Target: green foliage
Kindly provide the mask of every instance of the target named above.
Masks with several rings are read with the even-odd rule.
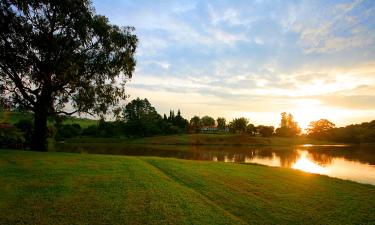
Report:
[[[24,140],[25,140],[24,144],[25,146],[29,146],[31,142],[32,135],[34,131],[33,126],[33,124],[31,120],[23,120],[25,119],[18,121],[15,125],[16,128],[21,132],[22,132]]]
[[[226,119],[222,117],[218,117],[216,120],[218,129],[223,131],[224,130],[226,129]]]
[[[274,127],[272,126],[265,126],[261,125],[257,127],[257,132],[263,137],[271,137],[274,133]]]
[[[189,123],[188,121],[181,116],[181,113],[179,109],[176,116],[175,115],[173,110],[170,111],[170,115],[168,118],[164,117],[163,119],[164,121],[169,123],[169,128],[167,128],[167,132],[165,132],[169,134],[178,133],[186,133],[188,129]]]
[[[167,134],[186,133],[188,125],[188,121],[181,116],[180,109],[176,116],[171,109],[169,117],[164,116],[164,119],[159,115],[155,109],[147,99],[141,99],[137,98],[128,103],[125,107],[123,111],[124,122],[124,133],[128,136],[151,136],[163,134]]]
[[[81,128],[79,124],[66,124],[59,127],[56,134],[55,139],[59,141],[64,140],[68,138],[78,137],[81,133]]]
[[[22,133],[16,129],[16,127],[10,124],[4,123],[0,123],[0,148],[23,148],[23,144],[25,143],[25,139]]]
[[[326,119],[321,119],[319,120],[310,122],[309,126],[307,130],[307,135],[312,138],[318,139],[319,140],[330,139],[331,130],[335,128],[335,124]]]
[[[251,136],[255,136],[255,135],[257,131],[256,126],[255,128],[254,124],[248,124],[246,127],[246,133],[250,134]]]
[[[351,125],[344,127],[337,128],[331,129],[328,135],[327,139],[332,141],[346,143],[375,143],[375,120],[372,121],[359,124]]]
[[[235,133],[245,133],[246,131],[247,126],[249,122],[249,120],[243,117],[239,117],[241,118],[236,118],[232,120],[229,124],[229,126],[230,132]]]
[[[54,114],[71,114],[75,112],[90,113],[102,115],[115,108],[120,100],[126,98],[124,84],[132,76],[135,66],[134,56],[138,41],[132,27],[120,27],[109,24],[108,18],[96,14],[89,0],[51,1],[26,0],[21,1],[0,1],[0,25],[2,29],[0,47],[0,89],[5,96],[9,96],[13,104],[35,113],[34,128],[39,131],[34,133],[32,148],[36,150],[46,150],[45,141],[47,130],[47,116]],[[69,102],[73,108],[74,112],[63,112],[64,106]]]
[[[297,136],[301,133],[301,129],[298,125],[298,123],[294,121],[293,115],[289,113],[283,112],[282,114],[281,112],[281,118],[280,127],[276,129],[276,135],[282,137],[293,137]]]
[[[202,126],[213,127],[215,126],[215,119],[209,116],[203,116],[200,120],[200,122]]]
[[[195,116],[191,118],[190,121],[189,126],[190,124],[190,129],[192,132],[196,132],[196,133],[200,131],[201,127],[202,127],[201,120],[198,116]]]

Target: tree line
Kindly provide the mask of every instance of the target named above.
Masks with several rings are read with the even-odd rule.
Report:
[[[244,117],[236,118],[229,122],[223,117],[214,118],[206,115],[202,117],[195,116],[188,120],[183,117],[180,110],[170,110],[169,115],[164,114],[160,115],[147,99],[136,98],[123,107],[119,115],[115,121],[105,121],[103,118],[98,121],[97,125],[93,125],[83,128],[78,124],[64,124],[64,116],[53,117],[49,118],[51,122],[47,129],[47,135],[60,141],[70,138],[79,137],[144,137],[162,135],[180,134],[205,132],[218,133],[226,132],[253,136],[270,137],[274,136],[281,137],[291,137],[306,136],[313,139],[328,141],[347,143],[366,143],[375,142],[375,120],[370,122],[342,127],[336,127],[334,123],[326,119],[321,119],[316,121],[312,121],[304,134],[292,114],[285,112],[281,113],[280,126],[276,129],[272,126],[258,125],[257,127]],[[0,124],[0,147],[27,147],[31,145],[33,136],[35,129],[31,120],[21,120],[14,125],[8,124]]]

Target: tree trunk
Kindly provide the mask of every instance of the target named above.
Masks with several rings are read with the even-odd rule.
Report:
[[[47,110],[44,109],[46,108],[42,106],[41,109],[35,111],[34,114],[34,131],[32,137],[30,148],[31,150],[36,151],[47,151]]]

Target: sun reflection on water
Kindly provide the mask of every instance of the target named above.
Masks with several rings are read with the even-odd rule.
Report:
[[[299,151],[300,156],[299,157],[295,163],[291,166],[291,168],[301,170],[306,172],[322,174],[327,174],[329,173],[328,169],[318,164],[308,157],[308,152],[306,151]]]

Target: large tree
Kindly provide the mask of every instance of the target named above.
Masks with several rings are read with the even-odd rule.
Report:
[[[300,134],[301,133],[301,129],[296,121],[294,121],[294,118],[292,114],[287,114],[286,112],[282,112],[284,113],[281,113],[281,118],[280,127],[276,129],[276,134],[277,136],[286,137],[294,137]]]
[[[236,133],[242,133],[246,132],[246,128],[249,123],[249,120],[243,117],[239,117],[241,118],[234,118],[229,124],[229,128],[231,132]]]
[[[308,129],[307,127],[307,132],[308,136],[318,139],[329,139],[330,137],[331,131],[335,128],[335,124],[330,121],[326,119],[321,119],[319,120],[310,122]]]
[[[218,117],[216,120],[218,129],[223,130],[225,130],[226,126],[226,119],[222,117]]]
[[[46,150],[47,116],[61,114],[70,115],[76,113],[87,113],[99,115],[104,115],[116,107],[119,100],[125,98],[125,82],[131,77],[135,67],[134,55],[137,47],[137,38],[132,27],[120,27],[109,24],[108,19],[100,15],[96,15],[89,0],[1,0],[0,7],[0,78],[0,89],[3,95],[10,99],[15,104],[21,107],[34,112],[34,131],[31,146],[34,150]],[[68,107],[71,111],[64,111]]]
[[[123,110],[123,116],[126,123],[126,135],[145,136],[149,136],[161,133],[161,123],[163,122],[162,117],[158,114],[156,110],[146,98],[144,99],[137,98],[128,103]]]
[[[215,119],[209,116],[203,116],[200,121],[201,121],[201,124],[202,126],[213,127],[215,126]]]

